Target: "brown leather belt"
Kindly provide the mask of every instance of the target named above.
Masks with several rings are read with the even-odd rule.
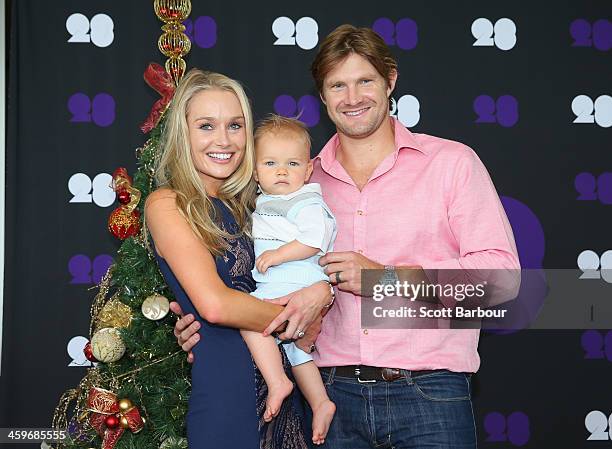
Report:
[[[411,378],[417,377],[438,372],[441,370],[402,370],[398,368],[384,368],[365,365],[349,365],[335,367],[335,376],[356,379],[361,382],[369,382],[382,381],[391,382],[399,379],[406,378],[405,372],[409,372]],[[323,367],[319,370],[325,374],[329,374],[333,368],[329,367]]]

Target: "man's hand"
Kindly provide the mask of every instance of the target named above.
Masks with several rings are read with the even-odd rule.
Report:
[[[194,356],[191,350],[200,340],[200,336],[198,332],[201,326],[199,322],[195,320],[194,314],[190,314],[183,316],[183,312],[178,302],[170,302],[170,308],[172,312],[182,317],[176,322],[174,329],[174,335],[177,337],[178,343],[184,351],[188,352],[187,359],[190,364],[194,361]]]
[[[337,285],[340,290],[351,292],[356,295],[361,295],[361,269],[384,269],[384,265],[375,262],[358,253],[350,251],[351,252],[330,252],[320,258],[318,263],[322,266],[325,266],[325,273],[329,276],[330,282]]]
[[[262,253],[255,261],[255,266],[260,273],[265,273],[269,267],[275,266],[281,263],[278,259],[279,253],[275,250],[267,250]]]
[[[284,323],[288,322],[287,326],[284,332],[279,335],[279,339],[286,340],[297,339],[299,331],[306,331],[313,322],[319,318],[323,308],[331,302],[331,292],[329,286],[326,282],[321,281],[285,296],[278,298],[269,300],[269,302],[286,306],[283,312],[278,315],[263,332],[264,337],[269,335]]]

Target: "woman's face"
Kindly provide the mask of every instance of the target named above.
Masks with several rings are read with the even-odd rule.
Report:
[[[190,149],[193,163],[208,194],[215,196],[221,184],[237,170],[243,160],[246,144],[246,135],[245,118],[239,101],[234,93],[222,90],[210,89],[198,93],[191,99],[187,112],[187,123],[189,130]]]

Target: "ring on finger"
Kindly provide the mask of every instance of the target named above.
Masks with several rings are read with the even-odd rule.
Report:
[[[305,336],[305,332],[302,330],[298,329],[296,332],[296,335],[298,339],[303,338]]]
[[[340,274],[343,272],[339,271],[337,272],[336,273],[336,283],[338,284],[342,282]]]

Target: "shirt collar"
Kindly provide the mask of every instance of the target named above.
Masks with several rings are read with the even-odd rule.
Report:
[[[316,193],[322,195],[320,184],[316,183],[310,183],[306,184],[296,191],[288,194],[282,195],[275,195],[267,194],[263,192],[260,197],[272,198],[276,198],[285,200],[289,200],[301,194],[306,193]]]
[[[430,153],[429,149],[424,146],[417,140],[417,136],[404,127],[398,119],[391,117],[394,128],[395,144],[396,153],[405,148],[416,150],[426,155]],[[336,160],[336,151],[339,145],[339,138],[336,132],[325,145],[317,156],[312,160],[314,161],[319,160],[323,169],[329,171]]]

